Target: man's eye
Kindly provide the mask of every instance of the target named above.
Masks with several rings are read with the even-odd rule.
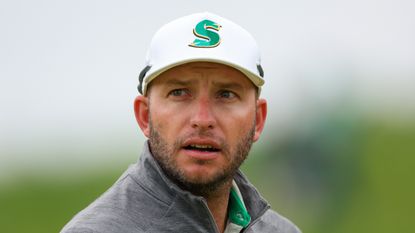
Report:
[[[219,93],[219,97],[222,98],[231,99],[236,97],[236,94],[230,91],[222,91]]]
[[[182,89],[177,89],[173,90],[168,94],[172,96],[176,96],[180,97],[178,96],[183,96],[187,94],[186,90]]]

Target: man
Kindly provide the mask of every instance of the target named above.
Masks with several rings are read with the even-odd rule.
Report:
[[[143,152],[138,163],[131,166],[117,182],[104,194],[70,221],[62,231],[66,233],[83,232],[178,232],[182,233],[207,232],[262,232],[292,233],[300,231],[291,222],[270,209],[267,203],[238,169],[247,156],[253,142],[258,140],[263,129],[267,112],[266,101],[258,97],[264,82],[259,53],[256,43],[250,34],[239,26],[228,20],[209,13],[202,13],[187,16],[176,20],[162,27],[154,36],[147,55],[146,65],[139,77],[139,90],[141,94],[135,100],[134,107],[136,119],[141,130],[148,139],[144,146]]]

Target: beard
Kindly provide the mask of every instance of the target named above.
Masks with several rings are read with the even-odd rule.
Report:
[[[181,148],[185,139],[194,136],[212,137],[211,133],[201,130],[198,131],[190,135],[176,139],[172,145],[169,145],[165,139],[161,135],[154,126],[150,119],[150,132],[149,143],[152,154],[166,175],[181,188],[199,196],[209,196],[221,188],[230,183],[241,165],[247,157],[252,145],[255,131],[255,122],[249,131],[242,135],[237,141],[236,145],[232,149],[224,140],[220,140],[221,150],[222,153],[226,158],[228,162],[221,170],[210,177],[203,177],[203,179],[194,180],[190,177],[186,176],[184,169],[180,168],[175,158],[175,151]],[[201,165],[209,162],[203,161],[197,161]]]

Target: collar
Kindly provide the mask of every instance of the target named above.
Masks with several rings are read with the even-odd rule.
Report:
[[[235,181],[233,179],[229,200],[229,211],[228,216],[229,222],[230,222],[239,226],[242,228],[248,226],[251,220],[251,216],[249,215],[248,211],[245,206],[242,195]]]

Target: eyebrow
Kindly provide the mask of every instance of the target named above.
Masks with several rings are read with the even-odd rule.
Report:
[[[243,90],[244,88],[244,86],[238,83],[234,82],[213,82],[213,85],[218,87],[228,89]]]

